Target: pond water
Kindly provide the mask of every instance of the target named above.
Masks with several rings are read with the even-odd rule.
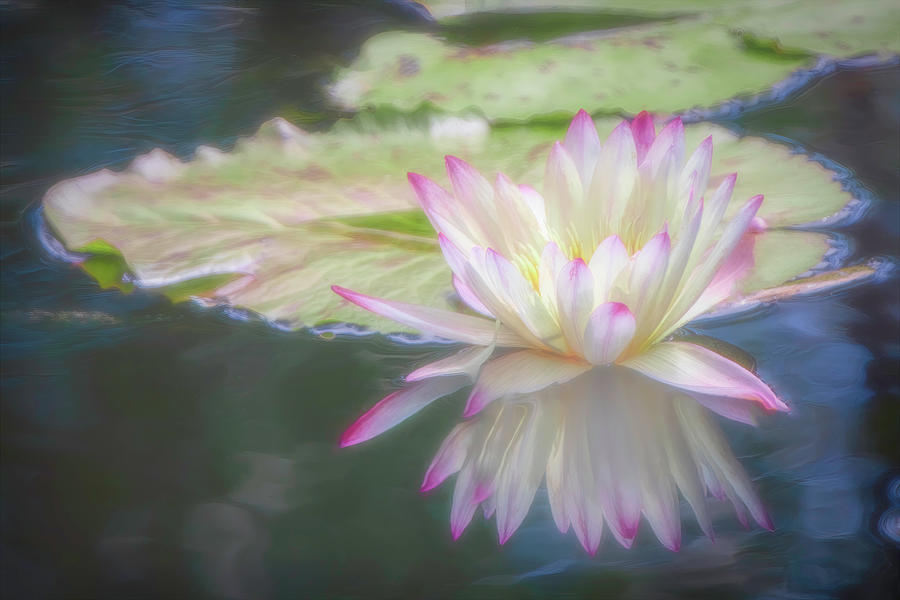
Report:
[[[900,292],[894,275],[825,297],[781,303],[745,318],[695,327],[752,353],[762,374],[794,408],[753,428],[722,420],[721,426],[775,520],[775,532],[741,528],[730,509],[712,502],[718,541],[711,544],[687,518],[682,549],[676,553],[663,549],[646,526],[628,551],[606,538],[596,557],[588,557],[573,537],[558,534],[542,489],[521,529],[501,549],[492,524],[477,518],[459,542],[450,540],[448,486],[424,496],[417,491],[423,472],[461,410],[460,398],[444,399],[392,432],[366,445],[338,450],[338,434],[416,364],[441,353],[440,347],[396,344],[379,337],[325,341],[303,333],[287,333],[187,304],[174,305],[154,294],[101,291],[85,273],[48,255],[36,238],[37,204],[50,183],[105,166],[119,166],[156,145],[185,157],[200,143],[225,147],[276,113],[314,129],[333,121],[318,87],[333,66],[350,59],[365,36],[387,28],[431,27],[424,17],[404,3],[313,3],[288,10],[277,3],[86,3],[75,8],[50,2],[31,9],[4,8],[2,72],[2,421],[2,578],[4,598],[245,598],[356,597],[559,598],[888,598],[898,589],[899,427]],[[900,74],[896,66],[860,62],[827,71],[778,102],[710,115],[732,129],[774,139],[823,159],[872,204],[860,220],[838,229],[850,262],[875,256],[896,261],[900,221],[897,166],[900,162]]]

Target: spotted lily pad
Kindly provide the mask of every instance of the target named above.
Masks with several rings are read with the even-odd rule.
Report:
[[[335,101],[347,108],[388,105],[408,112],[427,102],[453,114],[473,109],[491,120],[526,121],[536,116],[557,115],[565,117],[582,108],[592,113],[637,112],[645,109],[658,112],[676,112],[695,107],[711,107],[736,96],[762,93],[810,60],[805,56],[749,52],[740,38],[703,20],[685,20],[583,35],[540,44],[519,41],[482,47],[449,44],[429,34],[389,32],[374,37],[364,45],[359,58],[350,68],[342,71],[330,91]]]
[[[636,18],[671,17],[688,18],[707,17],[715,23],[772,44],[772,49],[784,51],[790,50],[841,57],[869,54],[897,54],[900,50],[900,5],[894,0],[683,0],[677,3],[665,0],[605,0],[601,3],[585,0],[547,1],[543,0],[440,0],[428,3],[432,11],[444,23],[473,18],[473,14],[531,14],[537,16],[543,13],[568,11],[576,17],[586,15],[604,15]]]
[[[407,170],[418,171],[446,184],[442,155],[456,153],[488,172],[502,170],[517,180],[540,186],[545,157],[553,140],[561,136],[557,128],[509,127],[491,130],[481,121],[432,121],[428,127],[398,124],[375,130],[365,127],[360,117],[322,134],[307,134],[279,118],[264,125],[255,137],[241,142],[229,154],[201,146],[194,161],[185,164],[159,150],[136,159],[129,169],[116,173],[105,170],[59,183],[48,191],[43,204],[45,217],[53,232],[102,286],[153,288],[176,300],[192,297],[205,302],[247,309],[280,326],[291,329],[335,323],[352,323],[387,333],[403,330],[397,325],[347,304],[329,290],[333,283],[375,295],[444,308],[459,308],[434,234],[415,202],[405,176]],[[831,172],[784,147],[756,138],[741,138],[713,125],[692,125],[687,129],[688,145],[712,133],[715,141],[713,181],[734,170],[740,173],[734,196],[740,200],[759,192],[767,195],[761,214],[772,228],[758,236],[755,271],[742,288],[742,295],[777,285],[818,266],[829,247],[828,234],[781,229],[802,223],[821,222],[840,212],[851,200]],[[602,134],[614,124],[603,120],[597,124]]]

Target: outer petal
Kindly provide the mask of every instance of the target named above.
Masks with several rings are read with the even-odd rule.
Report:
[[[369,311],[391,319],[415,329],[449,339],[477,345],[522,346],[527,345],[515,334],[489,320],[445,310],[376,298],[337,286],[332,286],[333,291],[349,301]]]
[[[469,417],[481,411],[487,404],[504,395],[519,394],[537,391],[554,384],[565,382],[591,369],[591,365],[562,358],[554,355],[525,350],[509,354],[488,362],[483,368],[480,376],[468,400],[464,413],[464,417]]]
[[[608,302],[599,306],[592,312],[584,333],[584,355],[586,360],[596,365],[608,364],[616,360],[629,344],[634,336],[636,325],[635,317],[625,304],[614,302]]]
[[[788,410],[787,405],[777,398],[770,388],[755,375],[738,364],[716,353],[701,346],[687,342],[671,341],[657,344],[641,354],[628,359],[621,364],[663,383],[689,391],[709,395],[739,398],[757,402],[769,410]]]
[[[453,393],[471,382],[468,377],[456,376],[454,377],[441,377],[415,383],[389,395],[380,401],[345,431],[340,440],[340,446],[344,447],[357,444],[372,438],[402,422],[438,398]]]
[[[406,376],[406,381],[412,382],[439,376],[454,375],[466,375],[473,379],[481,366],[490,356],[494,350],[494,346],[472,346],[463,349],[453,355],[420,367]]]
[[[479,313],[491,319],[497,319],[480,299],[473,289],[460,277],[454,274],[452,279],[454,287],[463,302],[474,311]]]

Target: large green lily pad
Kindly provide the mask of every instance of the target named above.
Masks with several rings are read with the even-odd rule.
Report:
[[[528,121],[536,116],[570,115],[582,108],[592,113],[636,113],[645,109],[657,112],[678,112],[694,107],[711,107],[736,96],[761,93],[809,61],[808,57],[759,52],[748,52],[741,38],[700,19],[649,25],[537,44],[521,42],[478,47],[449,44],[431,35],[393,32],[378,35],[366,42],[356,63],[339,74],[330,94],[345,108],[388,105],[409,112],[426,102],[453,114],[473,109],[492,120]]]
[[[779,48],[840,57],[847,57],[875,53],[884,55],[900,53],[900,4],[893,0],[686,0],[675,3],[667,0],[605,0],[601,3],[589,0],[569,0],[552,2],[545,0],[441,0],[427,3],[433,13],[445,24],[473,18],[472,14],[485,13],[514,14],[570,11],[576,15],[605,15],[638,18],[669,17],[707,17],[715,23],[752,36],[758,39],[771,41]]]
[[[679,4],[655,1],[590,3],[586,2],[549,3],[524,0],[512,2],[436,2],[438,14],[450,15],[439,22],[444,26],[437,34],[385,33],[368,40],[354,64],[338,72],[330,93],[337,103],[347,109],[388,105],[407,112],[425,104],[454,113],[473,110],[494,121],[518,121],[571,113],[582,107],[593,114],[649,111],[670,113],[715,106],[729,99],[762,94],[800,68],[812,68],[818,55],[845,57],[878,54],[884,57],[900,52],[900,8],[894,0],[771,0],[749,1],[698,0]],[[581,34],[541,43],[549,26],[555,31]],[[521,10],[554,10],[543,20],[540,13],[522,13]],[[479,45],[480,41],[495,41],[503,35],[512,42]]]
[[[446,308],[458,308],[434,234],[414,200],[405,177],[407,169],[423,173],[446,184],[442,156],[448,152],[464,157],[488,173],[501,169],[517,180],[540,186],[545,157],[552,141],[564,133],[557,128],[509,127],[489,130],[483,121],[441,121],[426,127],[398,124],[372,132],[357,118],[323,134],[307,134],[280,119],[265,124],[254,138],[240,142],[229,154],[201,147],[194,161],[185,164],[158,150],[137,159],[128,170],[116,173],[105,170],[63,182],[49,190],[42,205],[50,227],[69,250],[81,253],[81,263],[103,286],[155,288],[177,301],[188,297],[248,309],[283,327],[292,329],[334,323],[353,323],[384,332],[404,331],[401,327],[345,303],[328,289],[334,284],[385,297]],[[741,173],[734,197],[741,200],[759,192],[768,196],[761,214],[773,229],[758,237],[755,272],[741,290],[745,294],[782,283],[819,265],[829,245],[826,233],[777,229],[830,218],[852,201],[827,169],[778,145],[756,138],[741,138],[712,125],[692,125],[687,128],[689,147],[711,133],[715,142],[713,180],[735,170]],[[613,120],[597,123],[602,133],[611,129]]]

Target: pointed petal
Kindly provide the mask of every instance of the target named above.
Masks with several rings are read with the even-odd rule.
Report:
[[[474,481],[474,469],[471,462],[467,462],[460,471],[457,477],[452,499],[450,520],[451,524],[451,535],[454,540],[458,539],[471,521],[479,504],[473,501],[475,488]]]
[[[444,440],[427,471],[420,489],[421,492],[426,492],[440,485],[446,478],[460,470],[464,463],[472,440],[473,424],[470,420],[457,425]]]
[[[554,355],[525,350],[508,354],[487,363],[483,368],[480,376],[469,398],[463,416],[469,417],[481,411],[487,404],[505,395],[520,394],[537,391],[554,384],[565,382],[589,370],[591,365],[570,360]]]
[[[451,156],[445,156],[446,169],[454,191],[454,195],[457,200],[454,207],[457,220],[464,222],[465,226],[480,246],[495,246],[502,241],[502,233],[499,229],[493,187],[473,166],[458,158]]]
[[[482,315],[491,319],[496,319],[496,316],[492,314],[490,310],[486,307],[474,291],[463,279],[454,274],[452,280],[456,291],[463,303],[474,311]]]
[[[455,244],[466,248],[475,245],[474,234],[467,225],[464,213],[457,208],[458,204],[451,194],[429,178],[411,172],[406,175],[427,217],[435,230],[452,239]]]
[[[340,446],[344,447],[361,443],[374,437],[395,426],[419,411],[438,398],[451,394],[469,383],[469,378],[462,376],[442,377],[414,383],[385,397],[363,415],[345,431],[340,440]]]
[[[670,341],[657,344],[641,354],[628,359],[621,364],[660,382],[689,391],[703,394],[745,399],[759,403],[768,410],[788,410],[787,406],[755,375],[738,364],[714,352],[696,344],[678,341]]]
[[[647,152],[644,162],[648,167],[651,175],[655,177],[661,167],[668,159],[671,154],[675,164],[680,164],[684,153],[684,127],[680,118],[675,118],[666,125],[656,137]]]
[[[600,140],[595,126],[589,114],[582,109],[574,117],[569,127],[563,144],[575,163],[581,177],[584,189],[589,189],[590,180],[593,175],[595,164],[600,151]]]
[[[602,147],[591,186],[589,196],[597,208],[596,214],[589,214],[584,217],[592,219],[596,222],[605,223],[608,231],[619,231],[630,203],[632,195],[637,183],[637,152],[629,123],[623,122],[613,130]]]
[[[347,300],[365,309],[423,332],[449,339],[477,345],[520,346],[526,345],[517,335],[489,320],[445,310],[376,298],[337,286],[332,286],[332,290]]]
[[[642,163],[652,143],[656,136],[654,123],[651,115],[646,111],[642,111],[631,121],[630,126],[636,146],[638,164]]]
[[[494,214],[493,189],[489,182],[470,164],[454,156],[445,156],[446,169],[456,197],[473,215],[484,213]]]
[[[584,355],[586,360],[596,365],[602,365],[614,362],[630,343],[633,337],[636,327],[635,317],[624,303],[608,302],[597,307],[591,314],[584,332]]]
[[[685,164],[682,170],[679,185],[681,196],[686,197],[690,194],[691,181],[692,175],[695,179],[694,185],[698,191],[698,196],[703,196],[707,187],[713,151],[713,141],[712,136],[708,136],[701,143]]]

